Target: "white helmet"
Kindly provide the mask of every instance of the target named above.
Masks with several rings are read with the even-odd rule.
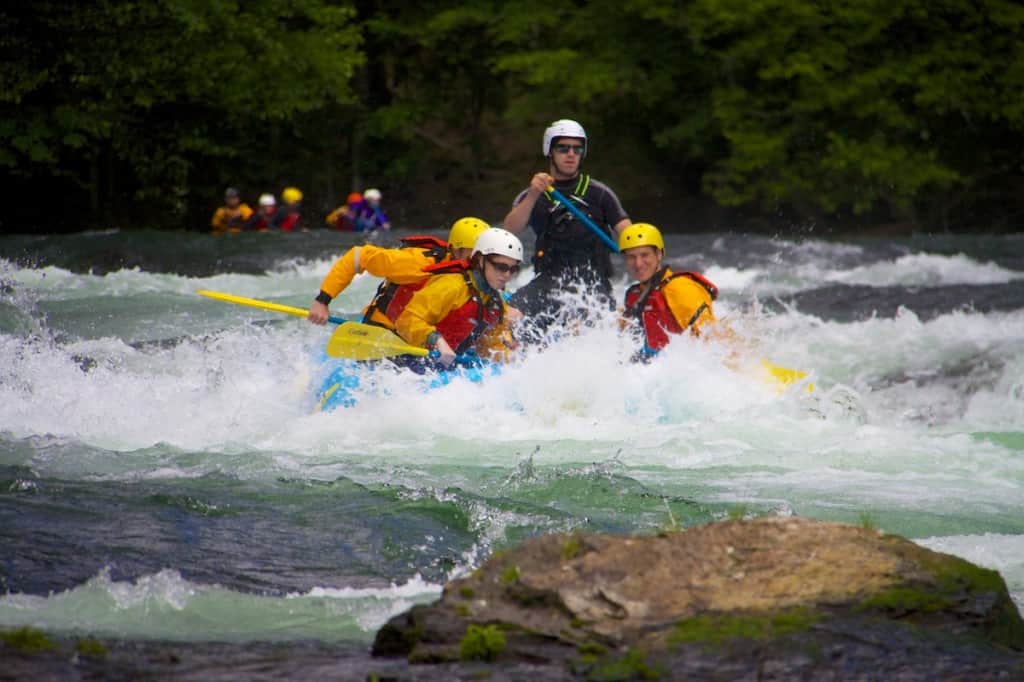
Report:
[[[543,154],[545,157],[550,155],[551,151],[551,146],[554,140],[561,137],[565,137],[578,138],[583,140],[584,144],[583,156],[585,156],[587,151],[587,136],[585,130],[577,121],[569,119],[559,119],[548,126],[544,132],[543,139]]]
[[[262,194],[259,198],[258,202],[260,206],[272,206],[276,205],[276,201],[274,195],[270,194]]]
[[[372,188],[364,191],[363,198],[367,200],[371,200],[380,201],[382,197],[381,193],[378,189]]]
[[[473,248],[472,255],[479,253],[485,255],[500,255],[509,257],[521,262],[523,258],[523,247],[519,238],[506,230],[499,228],[489,228],[481,233],[477,238]]]

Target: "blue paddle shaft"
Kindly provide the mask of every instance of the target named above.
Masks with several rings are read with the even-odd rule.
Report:
[[[610,248],[612,252],[619,253],[618,245],[611,239],[607,233],[598,226],[576,206],[556,189],[550,186],[549,190],[552,196],[564,205],[574,216],[580,220],[606,244]]]
[[[329,322],[340,325],[349,321],[344,318],[335,316],[329,316],[328,319]]]

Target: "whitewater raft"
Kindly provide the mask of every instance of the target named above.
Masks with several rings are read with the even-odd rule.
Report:
[[[403,373],[408,376],[416,390],[426,393],[456,381],[483,382],[486,377],[500,375],[501,367],[496,363],[488,362],[474,356],[462,359],[450,368],[445,368],[438,365],[424,364],[411,367],[398,365],[389,361],[359,361],[324,357],[319,381],[315,382],[315,398],[317,411],[326,411],[354,407],[361,396],[380,392],[387,393],[380,379],[387,374]]]

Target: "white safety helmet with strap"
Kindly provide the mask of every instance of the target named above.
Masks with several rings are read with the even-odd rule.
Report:
[[[544,132],[543,139],[543,155],[546,157],[550,155],[553,142],[557,139],[562,137],[566,137],[582,139],[584,144],[584,149],[581,158],[586,156],[588,149],[588,141],[586,133],[581,124],[574,120],[568,119],[560,119],[549,125]]]
[[[258,202],[260,206],[272,206],[276,205],[276,201],[274,195],[267,193],[260,195]]]
[[[483,255],[499,255],[506,256],[521,262],[523,258],[523,247],[521,241],[509,231],[499,228],[489,228],[478,236],[473,248],[472,255],[479,253]]]

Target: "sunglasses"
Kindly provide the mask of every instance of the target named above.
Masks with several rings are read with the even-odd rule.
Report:
[[[500,263],[488,258],[486,260],[497,272],[504,274],[512,274],[513,276],[518,274],[520,270],[520,264],[509,265],[504,263]]]
[[[554,145],[553,148],[556,152],[563,154],[567,154],[571,151],[578,155],[582,155],[585,148],[583,145],[575,145],[558,143]]]

